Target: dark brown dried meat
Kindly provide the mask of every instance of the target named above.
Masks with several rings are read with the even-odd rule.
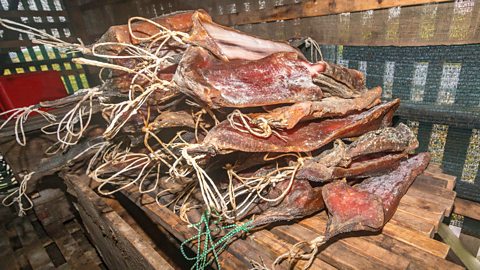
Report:
[[[150,125],[151,130],[156,130],[166,128],[181,127],[185,127],[195,129],[195,122],[193,118],[192,114],[185,111],[162,111],[154,120]]]

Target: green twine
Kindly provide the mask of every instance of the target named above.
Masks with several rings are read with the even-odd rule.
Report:
[[[229,240],[233,238],[238,232],[248,232],[251,228],[249,225],[254,221],[252,220],[248,221],[240,225],[234,224],[218,227],[217,225],[213,232],[224,230],[230,230],[216,242],[212,237],[212,232],[210,229],[210,218],[211,216],[209,212],[205,212],[198,223],[192,224],[189,226],[196,228],[199,233],[195,236],[190,238],[182,242],[180,249],[182,254],[186,260],[195,261],[195,263],[191,269],[202,270],[214,262],[219,270],[221,266],[219,263],[218,256],[226,247],[229,243]],[[197,243],[197,250],[195,258],[187,256],[184,249],[186,245],[195,240]],[[213,222],[212,225],[216,225],[221,222],[221,219]],[[209,256],[211,254],[214,256]]]

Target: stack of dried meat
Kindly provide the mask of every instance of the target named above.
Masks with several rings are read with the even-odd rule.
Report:
[[[92,100],[99,100],[107,126],[102,136],[81,153],[90,157],[87,171],[94,180],[100,182],[99,193],[108,194],[137,185],[140,192],[155,193],[158,203],[169,207],[186,221],[195,223],[205,214],[226,223],[250,220],[249,229],[281,221],[298,219],[327,208],[329,220],[325,236],[309,243],[313,253],[330,238],[341,233],[359,230],[379,230],[392,216],[401,198],[417,175],[423,171],[429,162],[429,154],[410,155],[419,146],[416,137],[408,127],[402,124],[392,128],[392,117],[401,102],[397,99],[387,102],[381,102],[381,88],[366,89],[364,76],[361,72],[323,61],[311,63],[295,48],[286,43],[257,38],[213,22],[208,14],[200,10],[192,12],[179,12],[150,20],[136,17],[126,25],[111,27],[99,41],[90,46],[62,42],[42,33],[35,32],[41,43],[77,50],[110,62],[87,58],[76,59],[78,63],[94,65],[111,70],[101,87],[80,92],[74,100],[75,107],[62,120],[54,119],[49,126],[59,139],[58,148],[68,152],[79,145],[86,128],[81,119],[91,113]],[[278,259],[309,259],[311,255],[298,253],[294,256],[283,256]],[[43,106],[38,106],[16,111],[15,119]],[[0,24],[20,31],[19,25],[3,19]],[[46,102],[43,107],[54,107],[68,102]],[[10,198],[22,199],[22,191],[18,190]]]

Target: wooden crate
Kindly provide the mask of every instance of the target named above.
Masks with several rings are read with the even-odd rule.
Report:
[[[319,252],[311,269],[461,269],[461,267],[445,259],[449,250],[449,246],[433,238],[443,218],[451,213],[456,194],[452,190],[456,180],[445,174],[436,166],[430,166],[425,173],[419,176],[402,199],[395,215],[386,225],[381,233],[356,233],[335,240]],[[107,265],[120,269],[127,269],[120,260],[128,260],[135,263],[137,269],[167,269],[175,266],[164,253],[161,246],[156,247],[147,234],[135,232],[134,228],[138,226],[129,215],[130,225],[108,205],[104,198],[99,197],[89,186],[89,179],[85,176],[66,174],[64,177],[68,186],[78,198],[80,213],[87,227],[91,231],[94,242],[103,254],[102,248],[108,250],[113,258],[111,264],[106,260]],[[291,246],[300,241],[308,241],[323,233],[327,219],[325,211],[299,221],[253,232],[231,243],[227,250],[220,255],[219,260],[224,269],[246,269],[251,267],[250,260],[263,261],[268,267],[278,255],[288,251]],[[149,217],[151,221],[180,243],[196,234],[196,230],[187,226],[179,217],[163,206],[159,206],[149,194],[140,194],[134,189],[121,192]],[[114,250],[111,244],[106,244],[113,235],[120,250]],[[124,251],[121,259],[114,253],[123,251],[122,246],[128,246],[128,255]],[[300,262],[294,267],[300,269],[306,262]],[[95,230],[101,230],[104,237],[97,236]]]

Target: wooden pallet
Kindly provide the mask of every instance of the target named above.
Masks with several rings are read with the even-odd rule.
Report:
[[[456,192],[452,191],[455,181],[451,176],[442,173],[438,167],[430,166],[425,173],[418,177],[402,199],[395,215],[386,225],[381,233],[357,233],[336,240],[320,251],[311,269],[460,269],[463,268],[445,259],[449,250],[449,246],[432,238],[436,232],[444,216],[451,215]],[[224,269],[248,269],[251,265],[249,260],[261,261],[269,267],[277,256],[289,250],[292,245],[300,241],[308,241],[322,234],[325,228],[327,218],[325,211],[296,222],[257,231],[231,243],[228,249],[220,255],[219,261]],[[134,189],[122,192],[126,197],[137,205],[156,224],[164,229],[180,242],[197,234],[196,230],[189,227],[167,208],[157,205],[154,199],[145,193],[141,195]],[[299,269],[303,267],[306,262],[298,262],[294,267]],[[80,182],[77,177],[69,182],[73,182],[78,186]],[[285,264],[278,268],[286,268]],[[142,254],[147,257],[151,255]]]

